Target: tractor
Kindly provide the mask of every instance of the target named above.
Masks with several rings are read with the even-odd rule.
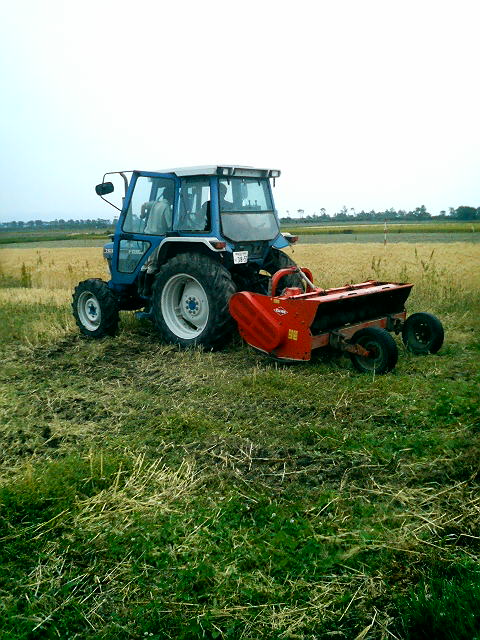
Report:
[[[436,353],[443,344],[444,332],[440,319],[428,313],[415,313],[407,318],[405,304],[413,284],[370,281],[327,290],[314,286],[311,271],[298,267],[282,249],[297,241],[297,237],[280,231],[279,221],[274,205],[272,188],[281,171],[241,166],[214,166],[172,169],[156,172],[143,171],[114,172],[123,179],[124,197],[113,239],[104,246],[104,256],[108,262],[111,277],[109,281],[89,279],[79,283],[73,294],[73,313],[81,332],[92,339],[117,333],[120,310],[137,310],[137,316],[151,319],[165,342],[183,347],[200,346],[209,350],[219,348],[229,339],[237,324],[240,335],[252,347],[280,361],[309,361],[313,350],[328,346],[348,353],[357,371],[382,374],[392,370],[397,363],[398,349],[391,333],[400,334],[407,349],[416,354]],[[114,206],[106,197],[115,190],[106,173],[96,189],[98,195]]]
[[[115,207],[106,197],[114,191],[114,184],[106,178],[114,173],[122,177],[124,189],[123,203],[112,241],[105,245],[103,251],[109,266],[111,280],[89,279],[78,284],[73,294],[73,313],[80,331],[90,338],[100,338],[117,333],[120,310],[139,310],[138,316],[150,318],[166,342],[185,347],[198,345],[210,350],[222,346],[235,329],[235,323],[229,311],[229,299],[237,290],[267,293],[271,276],[280,269],[296,265],[282,250],[298,238],[281,232],[272,194],[272,186],[281,171],[240,166],[201,166],[197,167],[170,169],[156,172],[140,171],[107,173],[96,187],[96,194]],[[303,286],[299,274],[286,274],[281,286]]]

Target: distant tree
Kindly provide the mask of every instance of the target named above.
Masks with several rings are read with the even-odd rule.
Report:
[[[477,216],[477,209],[473,207],[467,206],[460,206],[455,210],[455,215],[456,219],[461,220],[475,220]]]
[[[424,204],[419,207],[416,207],[414,211],[410,212],[411,216],[415,219],[427,219],[431,217],[431,215],[427,210]]]
[[[344,221],[342,220],[347,220],[353,216],[349,216],[348,212],[348,208],[344,205],[340,211],[336,213],[335,212],[334,218],[337,220]]]
[[[393,208],[389,208],[391,209],[386,210],[383,212],[383,216],[384,220],[395,220],[398,216],[397,211]]]

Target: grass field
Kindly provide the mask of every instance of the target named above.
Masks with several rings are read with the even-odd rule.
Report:
[[[0,245],[39,243],[77,240],[83,241],[104,239],[104,241],[108,238],[108,234],[113,232],[113,226],[111,230],[107,229],[96,230],[94,229],[83,231],[47,231],[43,230],[37,231],[4,231],[0,233]]]
[[[472,243],[421,245],[303,245],[295,249],[294,260],[311,268],[319,286],[334,286],[371,277],[415,282],[408,311],[429,310],[442,318],[447,342],[437,356],[415,357],[401,349],[396,371],[380,378],[355,373],[346,357],[321,352],[312,363],[285,367],[262,357],[235,340],[222,352],[181,351],[160,342],[152,326],[125,312],[117,338],[91,342],[78,336],[69,307],[72,286],[80,279],[106,275],[100,249],[3,249],[0,253],[0,339],[3,365],[0,371],[0,557],[1,640],[47,638],[108,639],[147,638],[318,639],[480,639],[480,515],[479,478],[480,246]]]
[[[407,223],[387,222],[387,234],[405,234],[442,233],[440,234],[473,233],[480,232],[480,223],[472,221],[470,222],[443,222],[431,221],[433,222],[415,223]],[[384,222],[380,223],[362,223],[352,224],[344,223],[340,224],[310,225],[294,225],[282,224],[282,231],[287,231],[293,234],[303,235],[348,234],[384,234]]]

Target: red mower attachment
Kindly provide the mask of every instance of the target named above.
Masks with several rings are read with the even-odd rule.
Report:
[[[437,317],[424,313],[414,314],[406,321],[405,302],[411,292],[412,284],[371,281],[326,290],[314,286],[311,272],[307,268],[289,267],[276,272],[272,279],[272,290],[270,296],[245,291],[234,294],[229,301],[230,313],[236,321],[242,338],[251,346],[280,360],[297,361],[310,361],[312,350],[329,345],[348,353],[356,370],[381,374],[392,370],[397,362],[398,354],[396,343],[389,332],[401,333],[407,348],[414,353],[436,353],[443,342],[443,328]],[[302,275],[306,286],[305,291],[299,288],[286,288],[280,295],[276,295],[277,284],[281,278],[294,272]]]

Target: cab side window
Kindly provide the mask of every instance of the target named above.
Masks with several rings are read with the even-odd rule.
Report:
[[[210,186],[209,179],[204,177],[194,177],[181,179],[178,214],[175,226],[175,230],[193,232],[204,232],[210,230]]]
[[[137,180],[123,227],[124,232],[143,233],[150,235],[164,235],[168,231],[172,230],[172,218],[174,195],[174,180],[166,178],[152,178],[140,176]]]

